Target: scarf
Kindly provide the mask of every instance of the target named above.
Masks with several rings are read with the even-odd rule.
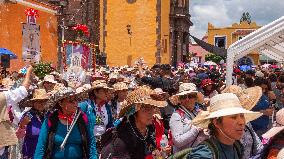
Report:
[[[67,122],[71,124],[74,118],[75,114],[76,113],[74,113],[70,115],[63,114],[60,110],[58,113],[58,118],[63,120],[67,120]]]

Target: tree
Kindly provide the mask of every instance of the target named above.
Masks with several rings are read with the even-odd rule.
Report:
[[[251,17],[249,13],[250,12],[244,12],[242,15],[241,20],[240,18],[240,23],[246,21],[249,25],[251,22]]]
[[[223,58],[225,61],[225,58],[221,56],[211,53],[207,54],[205,57],[205,61],[211,61],[217,63],[218,65]]]

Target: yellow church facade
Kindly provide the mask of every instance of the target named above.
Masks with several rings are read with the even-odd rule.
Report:
[[[107,65],[112,66],[133,65],[138,58],[143,57],[146,62],[150,66],[156,63],[170,63],[169,45],[170,39],[170,27],[169,17],[170,11],[170,1],[154,0],[100,0],[100,43],[99,47],[100,51],[106,54],[107,60]]]
[[[255,22],[250,23],[250,24],[246,21],[244,21],[240,23],[235,23],[230,26],[226,27],[221,27],[219,28],[210,23],[208,23],[208,43],[209,43],[215,46],[221,47],[226,49],[232,44],[237,41],[241,39],[252,32],[260,28],[262,26],[258,26]],[[259,63],[259,54],[256,52],[252,52],[245,58],[250,58],[254,65],[258,65]]]

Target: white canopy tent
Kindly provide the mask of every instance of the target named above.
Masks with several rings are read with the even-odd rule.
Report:
[[[233,68],[234,62],[250,53],[250,52],[255,51],[260,52],[258,53],[263,54],[277,61],[284,62],[284,16],[282,16],[282,17],[270,23],[251,33],[242,39],[230,45],[227,51],[227,55],[226,76],[226,84],[231,86],[232,82],[232,78]]]

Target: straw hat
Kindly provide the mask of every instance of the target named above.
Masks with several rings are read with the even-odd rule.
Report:
[[[119,117],[121,117],[123,116],[132,109],[134,104],[143,104],[150,105],[156,107],[160,107],[158,108],[164,107],[168,104],[166,103],[168,102],[159,100],[152,98],[154,97],[150,96],[156,93],[151,89],[149,87],[143,86],[141,87],[139,87],[135,90],[129,93],[126,98],[126,103],[123,105],[122,106],[121,110],[119,114]],[[135,112],[138,110],[134,110]]]
[[[244,114],[247,123],[248,122],[249,122],[256,119],[262,115],[262,113],[250,111],[243,108],[238,98],[235,94],[231,93],[222,93],[224,94],[220,94],[216,95],[210,99],[210,106],[207,111],[201,111],[193,120],[193,124],[199,127],[204,128],[208,128],[208,124],[210,123],[210,119],[212,119],[225,116],[240,114]]]
[[[262,137],[268,139],[273,137],[283,130],[284,130],[284,108],[280,109],[276,114],[276,120],[273,127],[268,131],[264,134],[263,133]]]
[[[115,91],[128,90],[128,87],[126,83],[122,82],[117,82],[119,83],[115,83],[113,86],[113,87]]]
[[[197,96],[197,102],[199,103],[203,103],[203,97],[202,93],[198,92],[197,89],[196,85],[192,83],[181,83],[179,87],[179,90],[177,94],[172,96],[171,98],[170,96],[170,101],[175,105],[177,105],[179,102],[179,96],[181,96],[189,94],[195,94],[196,92]]]
[[[36,101],[47,101],[49,98],[49,96],[45,90],[46,89],[35,89],[33,94],[33,98],[27,101],[24,105],[26,107],[32,107],[32,104]]]
[[[284,148],[282,148],[279,152],[277,156],[277,159],[283,159],[284,157]]]
[[[53,75],[46,75],[44,78],[43,82],[51,82],[49,83],[57,84],[57,82],[54,77]]]
[[[236,85],[231,85],[227,87],[221,92],[224,93],[234,93],[239,99],[241,104],[245,109],[250,110],[257,104],[262,95],[262,88],[258,86],[252,87],[246,89],[242,89],[242,88]]]
[[[106,84],[105,80],[97,80],[93,82],[92,85],[92,89],[104,88],[107,89],[113,89],[109,87],[108,88],[107,82]]]
[[[53,105],[54,107],[56,103],[63,99],[76,95],[76,91],[70,87],[61,87],[56,93],[52,95],[50,99],[48,100],[46,105],[47,109],[49,109],[53,107]]]

